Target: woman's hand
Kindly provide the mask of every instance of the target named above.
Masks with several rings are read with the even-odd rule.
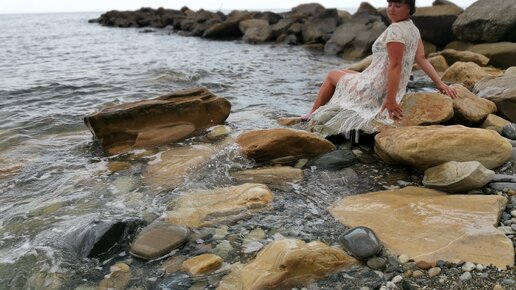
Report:
[[[458,94],[455,88],[451,87],[447,85],[443,82],[442,81],[437,84],[437,87],[440,93],[443,94],[450,96],[453,99],[458,98]]]
[[[399,106],[396,101],[390,101],[386,100],[382,106],[381,109],[380,113],[382,113],[386,108],[390,118],[394,120],[398,119],[402,119],[403,115],[402,109]]]

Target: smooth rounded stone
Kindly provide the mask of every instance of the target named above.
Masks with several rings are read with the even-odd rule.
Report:
[[[416,262],[406,262],[408,263],[404,263],[402,266],[403,271],[414,270],[416,267]]]
[[[182,268],[193,276],[196,276],[208,274],[216,270],[221,267],[223,263],[223,259],[215,254],[204,254],[194,257],[190,258],[186,260],[182,263]]]
[[[463,271],[468,272],[472,271],[472,270],[476,269],[476,265],[474,263],[470,262],[467,262],[463,264],[461,268]]]
[[[503,129],[503,127],[511,123],[509,121],[505,119],[493,114],[489,114],[481,125],[480,127],[486,129],[494,130],[500,134],[502,134]]]
[[[396,284],[390,281],[389,280],[386,284],[386,287],[389,289],[397,289],[397,286],[395,285]]]
[[[176,224],[191,227],[198,227],[214,225],[234,220],[239,220],[251,214],[255,211],[263,210],[273,199],[273,194],[267,186],[262,184],[246,183],[242,185],[208,190],[192,190],[171,201],[168,205],[165,220],[172,224]]]
[[[476,266],[476,270],[481,271],[482,271],[486,268],[481,264],[477,264]]]
[[[110,274],[104,279],[99,283],[98,289],[100,290],[121,289],[125,289],[129,282],[132,276],[130,267],[124,263],[118,263],[110,267]]]
[[[231,255],[234,251],[234,249],[230,242],[226,240],[222,241],[216,246],[216,247],[211,250],[212,253],[218,256],[219,256],[225,260],[227,260]]]
[[[385,161],[389,163],[401,163],[421,169],[425,169],[442,164],[448,161],[478,161],[484,165],[487,169],[495,168],[505,163],[511,157],[512,151],[512,145],[494,131],[476,128],[469,128],[461,125],[445,126],[434,125],[432,126],[417,126],[396,128],[388,129],[380,133],[375,136],[375,152]]]
[[[250,241],[242,245],[243,250],[241,251],[245,254],[248,254],[256,252],[262,249],[264,246],[263,244],[257,241]]]
[[[462,83],[466,88],[471,88],[479,81],[489,76],[489,74],[483,70],[480,66],[473,62],[456,62],[448,68],[442,75],[441,79],[446,82],[457,83]]]
[[[507,279],[503,279],[502,282],[503,285],[511,286],[515,284],[516,284],[516,281],[514,279],[506,278]]]
[[[142,230],[142,231],[131,245],[130,253],[136,257],[148,260],[156,259],[169,253],[173,250],[180,247],[187,241],[191,231],[186,227],[178,225],[175,225],[163,222],[154,222]]]
[[[516,210],[513,210],[510,212],[511,216],[516,217]]]
[[[303,169],[295,168],[287,166],[278,166],[274,167],[251,169],[239,171],[229,173],[237,182],[242,183],[260,183],[265,184],[272,188],[278,188],[280,189],[285,188],[291,183],[301,182],[304,178]]]
[[[381,239],[384,247],[394,254],[405,253],[415,261],[424,260],[432,263],[437,260],[459,260],[474,261],[478,263],[495,265],[501,268],[514,263],[514,248],[510,240],[493,226],[498,223],[499,216],[505,209],[507,202],[507,198],[497,195],[451,195],[435,190],[410,186],[400,189],[367,193],[346,197],[336,202],[329,207],[330,213],[342,223],[349,227],[361,225],[373,229]],[[481,253],[477,249],[484,249]]]
[[[452,100],[447,96],[437,93],[417,92],[419,93],[411,93],[404,96],[400,104],[404,116],[401,120],[394,122],[398,126],[412,126],[438,124],[452,118],[454,114]]]
[[[381,270],[385,269],[386,265],[386,260],[380,257],[374,257],[367,260],[367,266],[373,269],[377,270]]]
[[[433,267],[428,270],[429,277],[434,277],[440,274],[441,272],[441,268],[437,267]]]
[[[418,269],[426,270],[430,269],[432,267],[432,263],[426,262],[428,261],[421,260],[416,262],[416,267],[420,268]]]
[[[51,273],[43,271],[42,272],[38,272],[31,275],[27,280],[24,286],[24,289],[38,289],[53,290],[57,290],[64,289],[67,281],[64,278],[62,274],[58,273]],[[5,285],[5,289],[15,289],[14,287],[10,288]]]
[[[420,270],[417,270],[412,273],[412,277],[417,278],[423,277],[425,274],[424,272]]]
[[[217,140],[223,137],[224,137],[228,136],[231,131],[231,128],[227,126],[223,125],[218,125],[208,129],[208,134],[207,132],[206,137],[210,140]]]
[[[382,248],[381,244],[375,233],[370,229],[366,227],[357,227],[348,230],[339,237],[339,241],[343,248],[356,258],[360,260],[366,260],[371,257],[374,256],[380,252]]]
[[[438,166],[427,169],[422,182],[425,186],[436,189],[454,193],[461,192],[465,192],[483,187],[494,178],[495,172],[486,168],[478,161],[459,162],[453,161],[449,161]]]
[[[466,88],[459,84],[455,84],[451,86],[457,91],[458,97],[453,99],[452,98],[454,113],[454,118],[461,121],[465,122],[467,124],[478,124],[485,120],[488,115],[496,112],[497,108],[494,102],[491,101],[484,98],[481,98],[472,93]]]
[[[391,279],[392,282],[398,284],[396,283],[400,283],[403,279],[404,278],[400,275],[396,275],[398,276],[393,277],[392,281]]]
[[[411,270],[407,270],[403,272],[403,278],[408,278],[412,277],[413,271]]]
[[[481,66],[486,66],[489,62],[489,58],[481,54],[468,51],[461,51],[449,48],[430,54],[429,57],[431,57],[439,55],[445,58],[446,62],[451,65],[458,61],[465,62],[473,62]]]
[[[335,150],[335,145],[316,134],[304,131],[284,128],[274,128],[276,129],[257,130],[244,133],[237,137],[236,143],[241,147],[244,154],[249,158],[259,161],[266,161],[287,156],[292,156],[297,159],[313,157]]]
[[[200,87],[175,92],[153,99],[144,100],[105,107],[100,111],[85,117],[84,122],[101,145],[108,154],[115,154],[132,150],[136,148],[141,148],[174,142],[185,139],[197,130],[204,129],[224,122],[230,114],[231,104],[227,99],[216,96],[207,89]]]
[[[516,231],[511,228],[513,227],[505,226],[501,226],[497,228],[499,230],[505,234],[507,235],[516,234]]]
[[[358,162],[358,160],[352,152],[351,150],[334,150],[334,151],[327,153],[317,157],[317,158],[313,159],[308,162],[307,167],[315,166],[319,169],[325,169],[336,170],[348,167]]]
[[[506,124],[502,129],[502,134],[506,137],[513,140],[516,140],[516,124],[514,123],[509,123],[511,124]]]
[[[259,252],[255,259],[245,265],[238,264],[234,264],[231,273],[223,278],[217,289],[222,290],[247,289],[289,289],[294,286],[305,285],[324,277],[340,269],[348,269],[359,263],[356,259],[348,255],[343,251],[330,247],[323,243],[318,241],[307,243],[300,240],[288,239],[274,241],[267,245],[263,250]]]
[[[368,67],[369,67],[372,62],[373,57],[371,54],[360,61],[352,64],[352,65],[346,68],[347,70],[351,70],[359,72],[361,72],[367,68]]]
[[[467,272],[463,273],[460,277],[459,276],[460,280],[464,281],[468,281],[468,280],[472,279],[472,276],[470,272]]]
[[[505,290],[501,285],[497,284],[493,287],[493,290]]]
[[[505,75],[500,77],[488,78],[478,82],[473,89],[473,93],[482,98],[485,98],[494,102],[497,107],[497,115],[498,115],[512,122],[516,122],[516,87],[513,85],[516,81],[516,74],[514,75]],[[514,43],[513,51],[516,52],[516,43]]]
[[[410,258],[407,255],[403,254],[401,255],[399,255],[398,258],[399,263],[404,264],[408,262]]]
[[[516,232],[516,223],[513,223],[511,226],[512,231]]]

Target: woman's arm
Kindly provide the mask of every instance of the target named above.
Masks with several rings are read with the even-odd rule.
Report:
[[[457,98],[457,93],[455,89],[445,84],[440,78],[434,67],[430,63],[425,57],[424,52],[424,47],[421,39],[419,39],[417,51],[416,52],[415,61],[422,69],[431,79],[435,84],[441,93],[445,94],[453,98]]]
[[[387,109],[390,119],[401,119],[403,115],[402,111],[398,104],[397,105],[396,97],[399,87],[401,75],[402,67],[403,53],[405,45],[399,42],[388,42],[387,45],[388,61],[387,84],[387,93],[386,98],[382,106],[381,111],[382,112]]]

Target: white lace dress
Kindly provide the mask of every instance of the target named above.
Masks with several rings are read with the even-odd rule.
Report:
[[[417,28],[410,19],[402,22],[393,23],[379,36],[372,46],[373,57],[371,65],[361,73],[344,75],[337,84],[334,94],[329,102],[314,112],[310,118],[312,130],[326,136],[330,135],[343,134],[349,136],[351,130],[370,132],[374,131],[374,124],[380,123],[387,124],[393,124],[389,118],[386,110],[380,115],[380,110],[386,97],[388,65],[387,42],[399,42],[405,44],[400,82],[396,98],[398,104],[405,94],[410,75],[414,61],[420,35]]]

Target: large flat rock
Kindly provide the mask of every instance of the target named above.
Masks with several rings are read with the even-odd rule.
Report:
[[[491,101],[477,96],[469,91],[468,89],[461,85],[456,84],[451,86],[457,90],[458,96],[457,98],[453,99],[453,106],[455,113],[455,117],[464,121],[468,123],[472,123],[477,124],[483,121],[488,115],[497,111],[497,108],[495,103]]]
[[[101,110],[84,118],[85,123],[92,133],[96,137],[107,154],[115,154],[125,152],[137,148],[141,148],[170,143],[185,139],[199,130],[223,123],[229,116],[231,105],[227,99],[216,96],[205,88],[196,88],[168,94],[157,98],[105,107]]]
[[[404,117],[399,121],[397,121],[397,125],[402,126],[410,126],[425,125],[438,124],[452,118],[454,114],[452,101],[450,97],[437,93],[432,93],[421,92],[417,93],[413,93],[405,95],[400,103],[400,107],[402,108]]]
[[[493,195],[488,196],[480,195],[448,195],[443,192],[429,189],[413,187],[407,187],[399,190],[374,192],[347,197],[334,203],[329,209],[331,214],[348,227],[365,226],[373,229],[385,246],[395,254],[406,254],[414,260],[432,262],[439,260],[454,261],[460,260],[480,263],[486,265],[492,264],[498,267],[504,268],[508,265],[514,265],[514,249],[510,240],[501,232],[495,228],[500,214],[505,208],[507,201],[505,197]]]
[[[399,163],[415,167],[419,169],[426,169],[450,161],[478,161],[487,168],[491,169],[500,166],[510,158],[512,153],[512,145],[502,137],[496,131],[476,128],[469,128],[461,125],[447,126],[433,125],[435,126],[418,126],[395,128],[385,130],[375,136],[375,152],[385,161],[391,163]]]
[[[198,227],[233,221],[242,218],[251,214],[253,210],[258,210],[263,208],[271,202],[273,198],[273,194],[266,185],[259,184],[247,183],[243,185],[209,190],[196,190],[185,193],[184,195],[174,200],[169,204],[165,219],[172,224],[182,225],[192,227]]]
[[[343,251],[329,246],[317,240],[306,244],[303,240],[285,239],[283,240],[275,241],[268,245],[258,254],[254,260],[245,265],[235,265],[231,273],[223,279],[217,289],[224,290],[290,289],[296,286],[302,286],[324,277],[337,270],[355,265],[359,263],[356,259],[348,255]]]

